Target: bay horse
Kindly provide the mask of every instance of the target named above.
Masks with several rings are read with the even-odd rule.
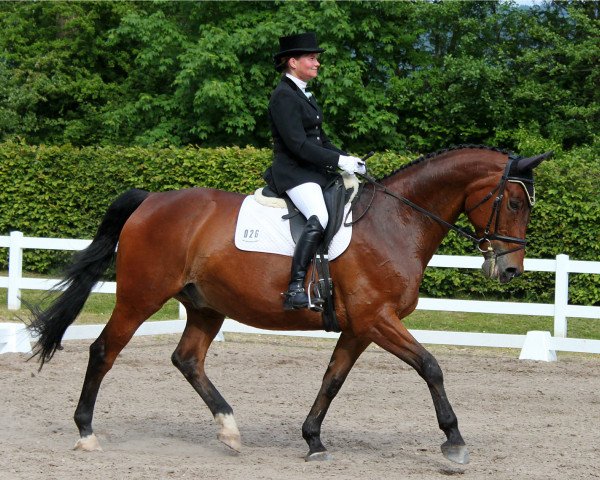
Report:
[[[90,246],[75,255],[72,264],[66,268],[62,292],[46,310],[33,308],[29,328],[38,337],[33,356],[39,355],[40,369],[60,347],[64,332],[79,314],[94,284],[101,278],[116,254],[116,305],[100,336],[90,346],[89,361],[74,419],[81,435],[74,448],[88,451],[101,449],[91,425],[99,386],[120,352],[128,343],[139,326],[173,297],[182,303],[187,311],[187,324],[171,359],[210,409],[218,426],[218,439],[238,452],[242,441],[230,406],[207,377],[204,366],[207,350],[227,317],[258,328],[276,330],[321,330],[321,315],[309,310],[283,311],[281,292],[285,291],[289,277],[290,257],[241,251],[234,246],[234,229],[244,195],[212,189],[195,188],[156,194],[134,189],[124,193],[109,207]],[[475,235],[467,234],[484,254],[484,273],[504,283],[523,273],[525,235],[533,199],[533,169],[552,152],[526,159],[484,146],[459,146],[422,157],[377,182],[369,183],[353,208],[355,221],[351,246],[331,264],[336,309],[341,332],[314,403],[301,429],[309,448],[306,460],[323,460],[331,458],[321,439],[321,425],[333,400],[359,356],[373,342],[414,368],[430,389],[439,427],[447,437],[440,450],[447,459],[466,464],[470,457],[445,391],[442,372],[435,358],[410,334],[402,321],[417,305],[419,288],[425,268],[448,231],[463,211],[475,229]]]

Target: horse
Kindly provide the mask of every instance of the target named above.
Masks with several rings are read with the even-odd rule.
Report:
[[[37,338],[32,356],[39,356],[40,368],[60,349],[64,332],[80,312],[93,287],[114,260],[116,245],[116,304],[107,324],[89,349],[89,359],[81,394],[73,417],[80,434],[74,449],[102,450],[91,425],[100,383],[139,326],[173,297],[188,311],[185,328],[171,359],[211,411],[218,428],[217,438],[233,450],[241,451],[241,437],[230,405],[207,377],[204,367],[207,351],[227,316],[262,330],[322,330],[321,315],[308,309],[283,311],[281,295],[289,279],[290,257],[237,250],[233,242],[237,216],[245,195],[205,187],[156,193],[133,189],[122,194],[109,207],[90,246],[76,254],[64,273],[62,292],[46,309],[33,308],[28,327]],[[553,152],[527,158],[486,146],[459,146],[423,156],[378,181],[371,179],[353,206],[354,220],[352,241],[346,251],[329,265],[334,285],[334,301],[341,332],[314,403],[301,429],[309,448],[306,460],[326,460],[332,458],[321,440],[321,426],[330,405],[362,352],[373,342],[415,369],[430,389],[439,427],[447,437],[440,447],[444,456],[455,463],[469,463],[469,452],[458,427],[458,421],[445,392],[442,370],[434,357],[410,333],[401,321],[417,307],[419,287],[427,264],[461,213],[465,213],[475,232],[458,231],[472,239],[484,258],[484,274],[504,284],[523,273],[525,235],[533,202],[533,169]]]

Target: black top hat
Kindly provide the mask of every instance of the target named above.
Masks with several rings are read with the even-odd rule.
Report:
[[[286,57],[293,56],[297,54],[316,53],[320,53],[326,51],[317,45],[317,41],[316,34],[312,32],[308,32],[299,34],[281,37],[279,38],[280,51],[274,55],[275,68],[279,71],[282,71],[285,65],[281,63],[282,57]]]

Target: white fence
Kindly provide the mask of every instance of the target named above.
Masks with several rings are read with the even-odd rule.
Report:
[[[569,273],[600,274],[600,262],[578,261],[570,260],[567,255],[558,255],[555,260],[539,259],[525,259],[525,270],[555,273],[555,296],[552,304],[419,298],[417,309],[427,310],[520,315],[548,316],[554,318],[554,332],[530,332],[526,335],[518,335],[410,330],[420,343],[491,347],[514,348],[521,349],[520,359],[556,360],[555,351],[565,351],[591,353],[600,353],[600,340],[591,340],[567,338],[567,321],[568,317],[600,319],[600,307],[568,305]],[[88,247],[90,240],[81,240],[25,237],[21,232],[11,232],[10,236],[0,236],[0,248],[9,248],[9,267],[8,276],[0,276],[0,288],[8,288],[7,303],[10,310],[20,309],[20,290],[49,290],[60,280],[52,279],[26,278],[22,276],[23,249],[79,250]],[[298,331],[290,332],[278,332],[261,330],[227,319],[223,325],[222,332],[252,333],[336,338],[338,334],[323,332]],[[480,269],[482,261],[480,257],[434,255],[428,267]],[[137,334],[178,333],[183,331],[185,310],[180,307],[180,320],[168,322],[147,322],[138,330]],[[71,326],[67,331],[65,339],[97,338],[102,326]],[[102,293],[115,293],[116,284],[112,281],[96,284],[92,291]],[[6,327],[15,335],[23,335],[20,331],[15,332],[13,327]],[[0,353],[2,353],[2,329],[0,325]],[[4,348],[10,343],[7,339]],[[12,343],[18,342],[12,337]]]

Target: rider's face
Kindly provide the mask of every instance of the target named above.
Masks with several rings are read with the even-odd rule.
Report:
[[[291,68],[292,74],[301,80],[307,82],[313,78],[317,77],[320,64],[318,59],[319,55],[318,53],[309,53],[296,58],[291,58],[289,64]]]

